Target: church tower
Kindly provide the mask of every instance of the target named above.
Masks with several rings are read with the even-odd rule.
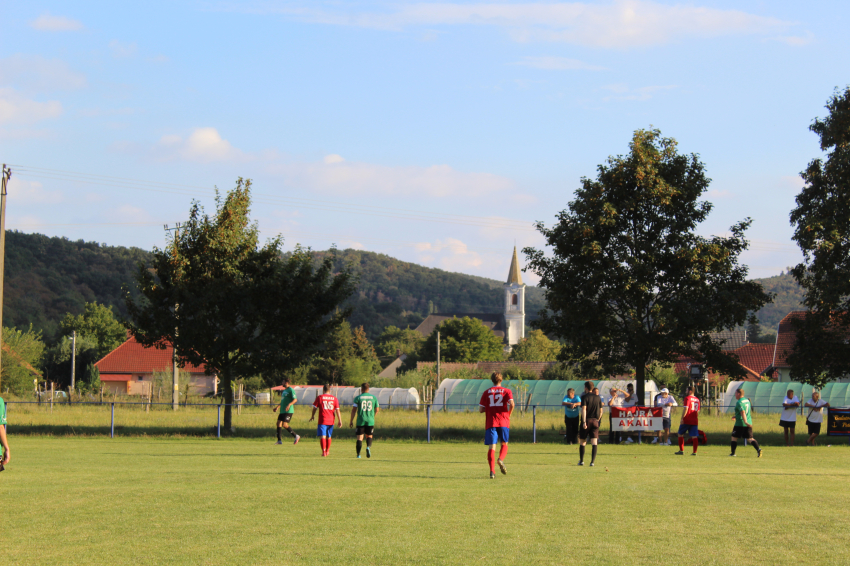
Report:
[[[507,280],[505,284],[505,307],[504,314],[506,330],[505,332],[508,346],[515,346],[525,335],[525,314],[524,303],[526,286],[522,281],[517,254],[515,246]]]

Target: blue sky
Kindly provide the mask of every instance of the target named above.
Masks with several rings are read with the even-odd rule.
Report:
[[[184,219],[193,197],[213,209],[213,186],[228,190],[238,176],[254,179],[254,215],[265,237],[283,234],[287,248],[298,242],[321,250],[332,244],[365,249],[434,267],[502,279],[507,275],[512,245],[543,245],[531,222],[549,222],[570,202],[582,176],[592,176],[609,155],[625,153],[633,130],[653,126],[679,141],[680,151],[699,153],[713,182],[707,197],[716,207],[700,233],[721,234],[740,218],[753,217],[752,248],[744,257],[754,277],[772,276],[800,260],[787,217],[801,184],[798,174],[819,152],[816,136],[807,129],[835,88],[850,84],[850,34],[845,33],[850,7],[844,2],[515,2],[152,2],[140,3],[3,2],[4,32],[0,41],[0,160],[14,165],[7,210],[7,228],[150,249],[165,244],[164,226]]]

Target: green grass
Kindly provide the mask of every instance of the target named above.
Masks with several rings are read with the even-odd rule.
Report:
[[[276,565],[517,564],[690,564],[847,564],[850,550],[846,527],[850,496],[850,450],[845,446],[809,448],[768,448],[761,460],[750,447],[739,447],[739,458],[728,458],[728,444],[701,447],[698,458],[674,456],[675,447],[601,445],[596,468],[577,468],[577,447],[514,442],[507,458],[508,474],[489,481],[483,446],[475,442],[377,441],[372,459],[355,460],[352,440],[335,440],[330,458],[320,458],[317,441],[307,437],[298,445],[275,446],[270,439],[132,438],[17,436],[10,430],[14,460],[0,476],[4,564],[272,564]]]

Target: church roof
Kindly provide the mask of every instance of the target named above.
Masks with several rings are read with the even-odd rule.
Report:
[[[499,338],[504,338],[505,334],[504,319],[503,315],[499,313],[436,313],[428,316],[415,330],[421,333],[425,337],[429,336],[437,326],[446,320],[466,317],[478,319]]]
[[[507,280],[507,284],[516,284],[521,285],[523,284],[521,276],[517,254],[516,247],[514,247],[513,255],[511,263]]]

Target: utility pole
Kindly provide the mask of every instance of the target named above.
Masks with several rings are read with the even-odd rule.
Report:
[[[437,331],[437,354],[436,358],[437,360],[436,364],[437,376],[437,386],[439,390],[441,382],[440,354],[440,333],[441,332]]]
[[[76,332],[74,329],[72,332],[72,353],[71,357],[72,361],[71,374],[71,392],[75,391],[75,365],[76,343]]]
[[[176,344],[172,342],[173,352],[172,361],[173,365],[172,370],[172,380],[173,384],[172,395],[172,407],[174,411],[178,410],[179,404],[179,377],[178,358]],[[164,227],[166,231],[174,230],[174,257],[176,262],[178,251],[178,245],[179,231],[181,224],[177,222],[174,228],[169,228],[167,224]],[[178,331],[178,328],[175,326],[175,343]],[[178,305],[175,305],[175,318],[177,314]]]
[[[7,184],[11,177],[11,171],[4,163],[2,166],[2,180],[0,180],[0,369],[2,369],[2,325],[4,274],[5,252],[5,216],[6,206]]]

